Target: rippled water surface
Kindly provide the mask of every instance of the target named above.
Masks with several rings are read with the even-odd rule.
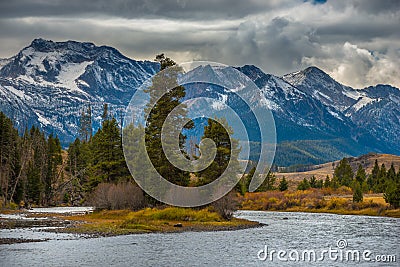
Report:
[[[45,233],[36,229],[17,229],[0,231],[2,237],[50,238],[47,242],[0,245],[0,266],[7,266],[175,266],[333,266],[399,266],[400,258],[400,219],[376,217],[323,214],[243,211],[237,213],[238,217],[261,222],[268,225],[262,227],[235,231],[205,232],[192,232],[161,234],[143,234],[113,237],[88,239],[66,234]],[[356,250],[362,253],[367,250],[371,252],[367,258],[372,260],[377,255],[395,255],[397,262],[387,263],[367,262],[361,258],[359,262],[352,261],[346,262],[346,256],[341,260],[339,256],[349,250]],[[263,261],[258,258],[258,254],[263,259],[264,253],[258,253],[267,246],[269,252],[281,250],[287,252],[280,261],[276,255]],[[316,261],[306,259],[295,262],[296,256],[296,251],[300,254],[305,250],[313,250],[317,252]],[[323,261],[318,261],[321,251],[329,249],[338,250],[337,259],[330,259],[326,254]],[[343,249],[338,248],[338,241],[340,246],[345,245]],[[293,258],[289,259],[289,252]]]

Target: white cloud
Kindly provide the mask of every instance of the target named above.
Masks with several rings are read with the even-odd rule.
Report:
[[[349,42],[345,42],[342,46],[327,46],[322,48],[325,54],[323,57],[305,57],[303,61],[305,65],[316,65],[322,68],[334,78],[342,83],[358,88],[362,88],[369,85],[375,85],[379,83],[390,84],[400,88],[400,83],[399,79],[400,75],[400,54],[398,49],[396,56],[396,51],[391,50],[386,54],[382,54],[378,52],[372,52],[366,49],[361,48]]]

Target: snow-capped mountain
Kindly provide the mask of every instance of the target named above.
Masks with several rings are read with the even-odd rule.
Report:
[[[0,77],[0,100],[1,110],[13,119],[21,130],[34,124],[39,124],[48,133],[57,134],[65,146],[77,136],[80,115],[83,109],[91,105],[95,129],[99,127],[101,111],[103,103],[108,103],[111,111],[115,113],[124,109],[138,86],[160,69],[157,63],[146,61],[135,61],[124,56],[114,48],[103,46],[98,47],[91,43],[83,43],[71,41],[63,42],[54,42],[36,38],[29,46],[23,49],[15,56],[1,62]]]
[[[65,147],[78,136],[80,113],[91,105],[94,131],[99,127],[103,103],[108,103],[112,113],[119,116],[127,105],[135,91],[141,84],[159,70],[158,63],[146,61],[137,61],[124,56],[114,48],[72,41],[58,42],[36,39],[12,58],[0,60],[0,110],[13,119],[20,130],[35,124],[40,126],[48,133],[57,134]],[[320,69],[313,67],[279,77],[266,73],[254,66],[248,65],[236,68],[253,80],[267,100],[266,104],[273,112],[277,128],[278,145],[276,159],[278,165],[317,163],[333,160],[350,155],[354,156],[371,151],[400,154],[400,90],[387,85],[379,85],[362,89],[355,89],[340,84]],[[222,88],[198,84],[190,87],[187,91],[187,98],[196,95],[221,99],[240,110],[240,104],[232,93]],[[195,70],[200,73],[219,80],[225,69],[213,69],[206,66]],[[241,88],[239,84],[231,87]]]
[[[301,71],[285,75],[284,74],[283,79],[300,90],[317,99],[327,107],[332,114],[336,114],[342,118],[346,117],[350,119],[353,124],[352,138],[363,144],[374,144],[374,147],[378,147],[384,151],[388,151],[394,153],[400,152],[400,89],[387,85],[381,85],[373,86],[362,89],[355,89],[340,84],[323,71],[315,67],[311,67]]]

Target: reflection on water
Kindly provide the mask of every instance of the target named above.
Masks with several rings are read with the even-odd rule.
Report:
[[[269,249],[282,250],[297,250],[333,248],[337,248],[337,240],[347,240],[347,248],[354,250],[371,250],[373,255],[382,254],[395,254],[399,262],[399,236],[400,230],[399,219],[392,218],[323,214],[241,211],[235,216],[265,223],[264,227],[233,231],[207,232],[192,232],[161,234],[143,234],[91,239],[80,238],[73,235],[48,233],[24,229],[1,231],[0,236],[36,238],[39,233],[41,238],[51,238],[48,242],[0,245],[0,266],[75,266],[79,265],[90,266],[201,266],[207,265],[218,266],[348,266],[354,263],[327,260],[322,262],[282,262],[275,258],[273,262],[269,261],[260,261],[257,257],[258,252],[267,245]],[[377,262],[361,262],[356,266],[380,266]],[[395,263],[381,263],[382,266],[399,266]]]

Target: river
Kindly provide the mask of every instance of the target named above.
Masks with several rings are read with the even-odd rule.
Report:
[[[167,266],[332,266],[399,266],[400,258],[400,219],[381,217],[303,213],[248,211],[240,211],[234,216],[265,223],[264,227],[232,231],[141,234],[111,237],[90,238],[69,234],[60,234],[44,232],[37,228],[23,229],[0,230],[1,237],[50,239],[44,242],[9,244],[0,245],[0,266]]]

